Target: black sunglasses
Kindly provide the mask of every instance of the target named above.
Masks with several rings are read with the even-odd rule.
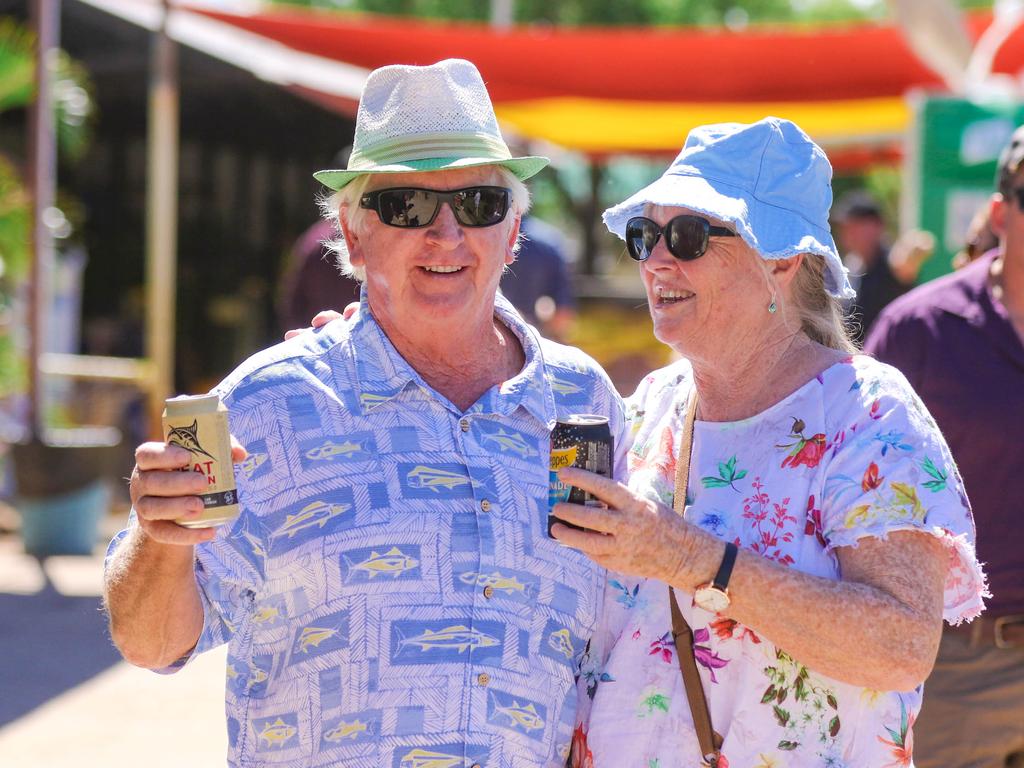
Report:
[[[504,219],[509,207],[510,189],[493,186],[474,186],[461,189],[446,191],[421,188],[391,188],[376,190],[363,195],[360,200],[360,208],[376,211],[382,223],[398,228],[417,228],[429,226],[435,219],[443,203],[448,203],[457,221],[464,227],[486,227],[496,225]]]
[[[667,249],[674,257],[683,261],[693,261],[705,254],[710,236],[732,237],[737,234],[726,228],[712,225],[703,217],[692,215],[681,215],[673,218],[663,227],[647,217],[639,216],[629,219],[625,231],[625,239],[628,253],[634,260],[644,261],[649,258],[661,237],[665,236]]]

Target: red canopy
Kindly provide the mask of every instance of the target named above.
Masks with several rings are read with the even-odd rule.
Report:
[[[480,67],[501,120],[522,133],[588,152],[675,150],[694,124],[727,120],[750,121],[769,113],[792,118],[825,144],[884,144],[898,139],[910,120],[904,96],[912,88],[942,89],[942,81],[911,52],[895,24],[855,23],[828,26],[758,25],[737,33],[726,29],[672,28],[516,27],[504,32],[479,23],[432,22],[364,14],[271,9],[247,15],[201,10],[206,15],[306,53],[369,68],[395,63],[426,64],[448,57],[468,58]],[[1024,30],[1018,29],[1002,47],[995,61],[995,71],[1015,73],[1024,66]],[[989,11],[967,15],[968,25],[975,40],[992,19]],[[325,94],[310,94],[342,110],[354,111],[354,101]]]

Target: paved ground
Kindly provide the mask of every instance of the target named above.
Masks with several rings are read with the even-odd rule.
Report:
[[[152,768],[223,765],[226,746],[223,706],[224,650],[207,654],[176,675],[163,677],[121,662],[109,639],[99,601],[104,543],[99,541],[92,557],[53,557],[41,562],[24,554],[15,531],[17,516],[5,509],[0,515],[5,525],[0,526],[0,766],[7,768],[118,768],[129,766]],[[105,523],[104,537],[120,526],[122,517],[113,515]]]

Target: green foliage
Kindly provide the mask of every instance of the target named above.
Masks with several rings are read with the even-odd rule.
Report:
[[[564,25],[727,25],[739,28],[749,22],[777,22],[781,21],[820,22],[884,18],[888,12],[885,0],[558,0],[513,0],[516,23],[546,23]],[[487,21],[490,16],[490,3],[482,0],[273,0],[278,3],[324,9],[355,10],[400,16],[469,21]],[[960,0],[959,6],[969,9],[992,7],[992,0]]]
[[[548,0],[514,0],[515,22],[520,23],[546,23],[564,25],[717,25],[726,24],[741,26],[748,21],[780,21],[814,17],[822,5],[828,9],[824,17],[860,18],[866,15],[859,5],[849,0],[806,0],[800,4],[808,8],[803,11],[795,11],[790,0],[630,0],[561,0],[555,4]],[[477,0],[276,0],[280,3],[310,7],[368,11],[391,15],[457,20],[488,21],[491,4]]]
[[[0,401],[26,389],[26,363],[16,344],[14,322],[16,298],[27,277],[30,255],[31,199],[13,162],[0,151]],[[58,56],[53,88],[57,144],[64,157],[73,161],[82,155],[88,143],[94,111],[90,84],[86,71],[61,51]],[[27,28],[12,19],[0,18],[0,112],[27,106],[35,96],[34,38]]]
[[[14,281],[24,277],[28,267],[29,213],[29,197],[13,165],[0,155],[0,281]],[[4,292],[0,287],[0,302]]]
[[[61,51],[58,56],[53,88],[57,138],[60,149],[66,158],[73,160],[81,156],[88,142],[94,116],[94,103],[91,93],[92,87],[86,70]],[[33,35],[25,28],[10,18],[0,18],[0,111],[26,106],[34,97]]]
[[[0,18],[0,110],[23,105],[31,99],[33,87],[33,72],[31,38],[28,32],[11,19]]]

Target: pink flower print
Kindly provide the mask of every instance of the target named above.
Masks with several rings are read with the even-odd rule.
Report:
[[[735,620],[720,616],[711,622],[709,626],[720,640],[732,639],[737,627],[740,627],[741,631],[739,639],[743,639],[749,636],[753,643],[758,644],[762,641],[754,632],[748,628],[738,624]]]
[[[821,510],[815,508],[815,497],[813,494],[809,496],[807,506],[807,517],[805,525],[805,535],[815,535],[822,547],[827,547],[827,542],[823,535],[823,527],[821,517]]]
[[[879,469],[876,463],[871,462],[864,474],[862,481],[862,490],[866,492],[878,489],[881,485],[884,477],[879,475]]]
[[[750,526],[754,529],[756,538],[748,544],[752,550],[783,564],[790,565],[795,561],[790,554],[783,552],[783,545],[793,542],[794,532],[787,529],[787,523],[798,524],[798,519],[788,512],[789,497],[784,498],[781,502],[772,502],[759,477],[752,484],[755,493],[745,499],[742,517],[750,521]]]
[[[707,628],[706,627],[698,629],[694,633],[694,656],[696,661],[709,670],[711,682],[718,683],[715,673],[715,669],[724,668],[730,661],[722,658],[712,651],[708,645],[702,645],[699,643],[708,643],[710,639],[710,634]]]
[[[880,407],[880,400],[876,399],[873,402],[870,408],[869,415],[872,420],[877,420],[881,417],[879,413]]]
[[[895,759],[890,763],[885,768],[906,768],[913,763],[913,728],[915,716],[907,712],[904,703],[901,697],[901,720],[898,731],[885,726],[886,730],[892,739],[887,739],[877,736],[878,741],[890,747],[891,756]]]
[[[571,749],[571,768],[593,768],[594,762],[592,751],[588,747],[588,743],[587,733],[582,724],[578,724],[573,733]]]
[[[663,661],[667,663],[671,663],[673,658],[674,642],[671,631],[664,634],[661,638],[650,643],[650,648],[649,655],[660,655]]]
[[[665,476],[674,478],[676,469],[675,442],[673,433],[667,426],[662,432],[655,461],[655,465],[663,472]]]
[[[634,641],[640,639],[641,635],[641,632],[639,628],[637,628],[632,635],[632,638]]]
[[[790,437],[796,438],[792,443],[775,445],[779,448],[791,449],[789,454],[782,460],[781,468],[795,468],[802,465],[812,468],[816,467],[823,457],[828,447],[824,433],[818,433],[808,438],[803,435],[805,424],[801,419],[795,417]]]

